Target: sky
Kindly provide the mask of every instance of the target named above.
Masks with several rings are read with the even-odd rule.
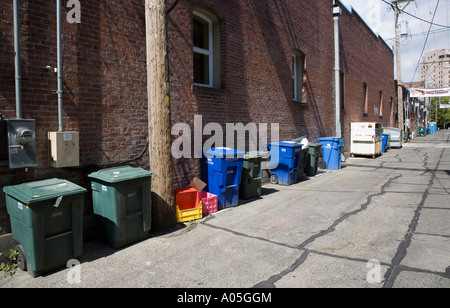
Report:
[[[413,81],[420,81],[418,64],[421,59],[421,55],[433,50],[442,49],[450,49],[450,0],[413,0],[405,7],[406,2],[399,4],[400,8],[404,8],[405,12],[400,15],[401,32],[404,34],[400,41],[402,76],[402,81],[405,83]],[[394,12],[389,4],[392,0],[357,0],[339,0],[350,10],[355,10],[363,19],[370,28],[377,34],[384,39],[388,46],[395,52],[395,35]],[[436,12],[433,23],[445,26],[445,27],[434,25],[417,19],[412,16],[415,16],[427,21],[432,21],[435,12]],[[427,40],[428,31],[429,35]]]

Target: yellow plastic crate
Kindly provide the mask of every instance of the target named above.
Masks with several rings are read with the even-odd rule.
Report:
[[[176,211],[177,223],[185,222],[200,219],[202,218],[202,202],[200,201],[198,207],[184,210],[180,210],[178,205],[177,207],[176,205]]]

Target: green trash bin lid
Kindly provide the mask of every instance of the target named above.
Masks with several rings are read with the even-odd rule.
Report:
[[[152,175],[152,173],[140,167],[136,168],[129,166],[114,168],[104,169],[97,172],[92,173],[87,177],[94,179],[100,180],[107,183],[116,183],[129,180],[137,179],[145,177],[148,177]]]
[[[71,195],[88,192],[85,188],[79,186],[69,181],[62,179],[54,178],[50,179],[26,183],[10,186],[3,187],[3,191],[10,196],[26,204],[29,204],[42,201],[58,198],[58,197]]]

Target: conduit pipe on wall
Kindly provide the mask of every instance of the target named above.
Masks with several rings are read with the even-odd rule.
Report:
[[[21,82],[21,70],[20,47],[20,28],[19,9],[19,5],[18,0],[13,0],[13,8],[14,30],[14,42],[15,64],[15,85],[16,107],[16,117],[20,120],[22,117],[22,105]]]
[[[335,75],[335,116],[336,138],[342,138],[341,123],[341,102],[340,69],[340,51],[339,28],[339,17],[342,12],[341,8],[338,5],[336,0],[333,7],[334,32],[334,38],[335,60],[335,69],[334,67]]]
[[[62,18],[61,13],[61,0],[56,0],[57,14],[57,73],[58,87],[57,91],[58,101],[58,126],[59,132],[63,132],[63,83],[62,74],[63,70],[62,65],[62,60],[61,27],[61,23],[62,25],[61,18]]]

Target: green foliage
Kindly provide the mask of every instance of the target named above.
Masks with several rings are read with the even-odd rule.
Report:
[[[431,98],[431,122],[436,122],[438,127],[444,127],[449,124],[450,124],[450,109],[444,109],[438,108],[437,115],[437,122],[436,119],[436,103],[439,107],[439,104],[449,104],[449,97],[442,97],[440,98]]]
[[[188,222],[190,225],[196,225],[199,223],[195,220],[192,220]]]
[[[12,276],[15,272],[18,266],[17,261],[18,255],[19,255],[18,251],[14,250],[15,249],[10,249],[10,253],[9,260],[7,263],[2,262],[0,265],[0,270],[5,272],[9,275]]]

